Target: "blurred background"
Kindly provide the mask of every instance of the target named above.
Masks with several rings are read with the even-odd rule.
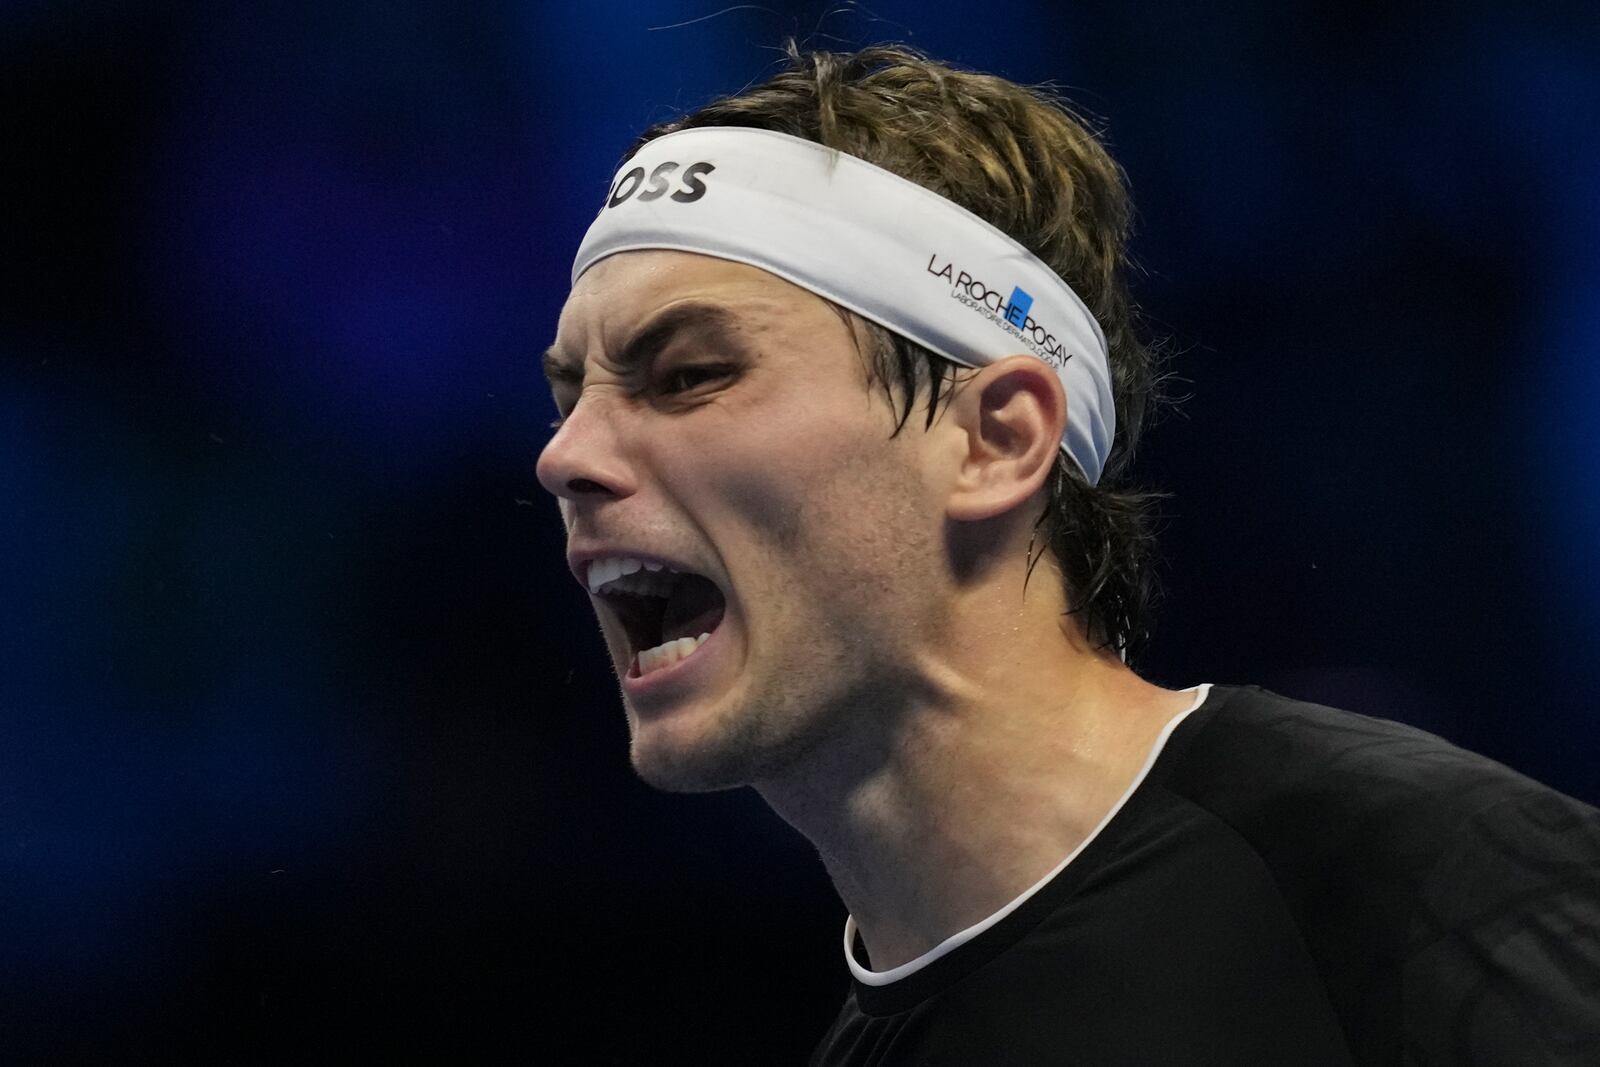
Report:
[[[1596,803],[1600,616],[1600,19],[1593,4],[1476,5],[1028,3],[721,4],[21,3],[0,8],[5,196],[0,303],[0,1058],[8,1062],[302,1062],[801,1063],[845,994],[841,909],[812,851],[750,793],[659,795],[632,778],[615,681],[533,467],[553,413],[536,361],[552,337],[573,250],[636,130],[770,73],[784,35],[836,50],[891,39],[1024,82],[1054,81],[1106,127],[1139,204],[1137,297],[1174,349],[1186,405],[1147,439],[1144,480],[1175,493],[1164,539],[1169,594],[1145,673],[1166,685],[1242,682],[1419,725]]]

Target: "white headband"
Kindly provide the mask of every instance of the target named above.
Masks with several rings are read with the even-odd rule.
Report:
[[[1092,485],[1098,482],[1114,436],[1115,417],[1104,334],[1079,297],[1059,276],[1015,240],[944,197],[851,155],[784,134],[758,129],[717,127],[682,130],[651,141],[620,168],[607,200],[580,246],[572,271],[573,283],[600,258],[635,249],[676,249],[749,264],[786,279],[961,365],[978,368],[1015,353],[1034,354],[1054,367],[1067,395],[1068,419],[1061,446]]]

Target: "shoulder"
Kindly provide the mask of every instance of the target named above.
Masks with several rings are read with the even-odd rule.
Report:
[[[1595,814],[1594,810],[1486,757],[1460,748],[1437,736],[1403,724],[1289,698],[1255,687],[1218,687],[1175,738],[1174,767],[1167,786],[1230,822],[1265,828],[1298,818],[1338,817],[1357,826],[1371,838],[1415,834],[1438,842],[1488,812],[1515,819],[1526,805],[1567,807],[1576,819]],[[1428,852],[1425,839],[1414,844]]]
[[[1228,825],[1267,866],[1319,967],[1356,1050],[1377,1052],[1398,1039],[1416,1061],[1486,1064],[1579,1063],[1600,1033],[1600,1006],[1593,1000],[1600,974],[1600,812],[1493,761],[1410,726],[1286,698],[1257,688],[1222,688],[1178,730],[1158,787]]]
[[[1401,908],[1406,900],[1431,887],[1434,870],[1483,849],[1498,849],[1512,841],[1554,857],[1600,858],[1600,812],[1494,761],[1407,725],[1286,698],[1255,687],[1220,687],[1175,735],[1160,785],[1228,825],[1268,862],[1284,890],[1325,899],[1345,894]]]

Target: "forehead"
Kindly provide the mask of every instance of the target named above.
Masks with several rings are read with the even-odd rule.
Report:
[[[816,330],[826,329],[829,320],[842,339],[849,336],[844,320],[820,297],[760,268],[698,254],[668,250],[640,250],[615,254],[595,264],[576,282],[562,311],[555,341],[545,362],[578,370],[588,358],[623,352],[632,339],[659,319],[679,328],[739,334],[750,342],[768,334],[801,333],[817,338]],[[673,314],[692,309],[694,314]]]

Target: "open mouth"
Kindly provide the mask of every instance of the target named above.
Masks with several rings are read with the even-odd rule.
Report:
[[[635,574],[609,584],[597,593],[614,613],[627,635],[630,655],[629,675],[641,676],[669,667],[693,654],[722,621],[727,604],[721,589],[708,578],[691,573],[662,570],[641,577]]]

